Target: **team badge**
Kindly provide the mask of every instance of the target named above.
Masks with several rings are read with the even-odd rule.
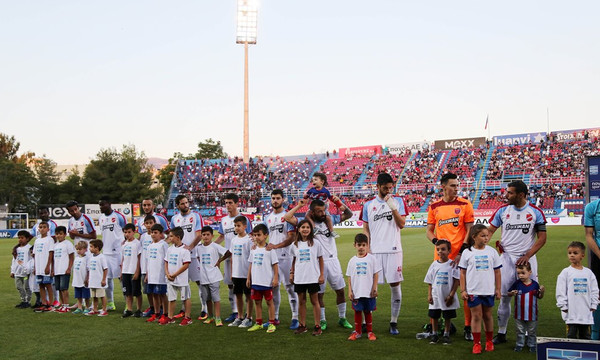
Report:
[[[190,216],[189,222],[192,223],[193,222],[193,218],[191,217]]]
[[[282,216],[281,221],[283,224],[285,221],[285,220]]]
[[[461,210],[460,208],[455,208],[454,212],[455,212],[456,215],[460,214]]]
[[[527,214],[526,217],[527,221],[532,221],[533,219],[533,218],[532,214]]]
[[[373,211],[376,211],[376,207],[373,207]]]
[[[81,222],[81,226],[84,226],[84,222]]]
[[[510,214],[506,214],[506,219],[509,219],[510,218]]]
[[[115,220],[117,219],[113,218],[111,220],[113,223],[117,221]]]

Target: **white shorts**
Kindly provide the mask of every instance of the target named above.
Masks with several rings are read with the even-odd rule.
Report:
[[[403,260],[403,252],[397,252],[395,253],[379,253],[373,254],[381,266],[382,270],[379,274],[378,281],[379,284],[388,283],[395,283],[403,281],[403,274],[402,270]]]
[[[346,285],[341,268],[340,263],[338,259],[324,261],[324,275],[325,283],[320,284],[320,289],[319,293],[324,293],[326,288],[326,283],[329,283],[330,287],[335,291],[345,288]]]
[[[196,257],[192,257],[191,260],[188,270],[189,270],[188,274],[189,280],[195,282],[200,281],[200,263]]]
[[[229,258],[225,260],[224,264],[224,277],[223,281],[225,284],[229,286],[233,286],[232,277],[232,267],[231,258]]]
[[[107,275],[107,279],[112,279],[119,278],[121,274],[121,262],[122,258],[121,254],[104,254],[107,263],[108,269]]]
[[[191,298],[191,292],[190,287],[189,285],[181,286],[176,286],[171,284],[167,284],[167,291],[168,301],[176,301],[179,293],[180,295],[180,299],[182,300],[186,300]]]
[[[291,284],[290,279],[290,274],[292,262],[289,258],[285,258],[283,259],[279,259],[278,265],[279,273],[279,282],[285,286],[289,285]]]
[[[515,263],[522,255],[511,255],[507,253],[500,254],[500,259],[502,264],[501,271],[501,294],[506,297],[509,289],[518,278],[516,271]],[[537,282],[538,278],[538,268],[537,259],[535,255],[529,259],[529,264],[530,262],[532,272],[531,279]]]

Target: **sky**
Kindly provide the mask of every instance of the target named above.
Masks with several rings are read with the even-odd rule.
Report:
[[[484,120],[489,116],[491,135],[600,127],[600,29],[598,1],[446,1],[259,0],[258,43],[249,49],[250,155],[297,155],[355,146],[380,145],[481,136],[488,136]],[[101,149],[133,144],[148,157],[170,158],[174,152],[194,153],[198,142],[210,138],[221,141],[227,154],[234,156],[243,154],[243,46],[235,43],[236,0],[20,1],[0,0],[0,132],[17,137],[22,150],[48,156],[59,164],[87,164]]]

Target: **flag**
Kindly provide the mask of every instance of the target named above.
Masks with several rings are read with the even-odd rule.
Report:
[[[484,129],[487,129],[489,121],[489,114],[486,118],[485,126]]]

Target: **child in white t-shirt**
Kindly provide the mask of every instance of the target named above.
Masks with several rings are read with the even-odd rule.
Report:
[[[173,317],[177,298],[179,294],[181,300],[184,301],[184,310],[185,314],[183,319],[179,325],[183,327],[192,323],[191,316],[191,296],[190,287],[188,281],[188,269],[191,262],[190,251],[184,247],[182,241],[184,234],[182,227],[175,227],[169,231],[169,240],[173,246],[168,248],[165,258],[165,274],[167,278],[167,291],[169,303],[168,315],[164,320],[159,322],[160,326],[175,322]]]
[[[168,305],[167,290],[164,261],[169,246],[164,239],[164,229],[161,224],[155,223],[148,231],[153,242],[148,247],[146,252],[147,272],[144,285],[147,289],[147,292],[153,302],[150,316],[145,322],[161,321],[165,322],[167,317]]]
[[[135,238],[136,228],[132,223],[127,223],[123,229],[125,240],[122,246],[121,279],[123,293],[126,299],[126,308],[121,317],[126,318],[132,316],[141,317],[142,313],[141,311],[142,305],[141,282],[140,274],[141,270],[141,253],[142,249],[140,241]],[[132,311],[133,303],[133,297],[136,297],[136,312]]]
[[[251,288],[251,297],[255,303],[256,323],[247,331],[255,331],[263,328],[262,319],[262,300],[264,296],[268,309],[269,323],[267,329],[267,333],[271,333],[276,330],[275,321],[275,313],[272,288],[279,283],[278,278],[278,259],[276,251],[266,251],[266,242],[268,235],[268,227],[264,224],[259,224],[253,228],[252,237],[256,247],[250,251],[248,259],[250,263],[248,271],[247,286]]]
[[[562,311],[561,314],[568,328],[567,335],[568,338],[590,339],[590,325],[594,325],[593,312],[597,309],[599,302],[599,291],[597,279],[592,271],[588,268],[582,265],[582,261],[585,255],[585,245],[577,241],[569,243],[568,250],[568,257],[571,264],[570,266],[561,271],[557,279],[556,292],[557,307]]]
[[[55,288],[59,293],[61,305],[56,311],[63,313],[69,312],[69,286],[71,274],[71,270],[73,265],[75,249],[71,241],[65,239],[66,237],[66,227],[62,226],[58,226],[55,230],[55,234],[56,242],[54,246],[54,278]]]
[[[227,250],[219,244],[212,242],[213,236],[213,229],[209,226],[204,226],[201,230],[201,237],[202,243],[196,247],[197,257],[201,268],[200,275],[200,284],[202,288],[201,292],[203,300],[207,305],[208,318],[203,321],[206,325],[214,322],[217,327],[224,326],[220,314],[220,282],[224,279],[220,270],[216,265],[220,257],[225,254]]]
[[[485,351],[494,351],[493,336],[493,323],[492,310],[494,306],[494,299],[500,299],[500,293],[501,280],[500,269],[502,265],[498,254],[495,249],[487,245],[490,237],[487,227],[481,224],[475,224],[470,230],[468,237],[469,248],[463,251],[459,266],[461,273],[460,283],[462,300],[466,300],[471,312],[471,323],[473,338],[473,353],[478,354],[482,352],[481,339],[481,326],[482,320],[485,330],[486,340]]]
[[[153,215],[147,215],[144,219],[143,225],[137,225],[140,226],[144,226],[147,230],[142,234],[140,236],[141,250],[140,263],[141,279],[141,283],[142,293],[146,294],[149,306],[142,314],[142,316],[147,317],[151,317],[154,313],[154,305],[153,294],[149,293],[146,279],[147,271],[147,250],[150,245],[153,241],[151,234],[151,228],[155,225],[156,221]]]
[[[88,242],[84,241],[80,241],[75,245],[76,255],[73,263],[72,272],[72,284],[77,302],[77,309],[73,311],[73,314],[81,314],[89,312],[89,308],[90,290],[85,284],[88,273],[88,262],[89,258],[88,249]]]
[[[438,320],[443,317],[445,326],[442,341],[445,346],[451,343],[450,337],[451,319],[456,318],[456,310],[459,306],[458,299],[456,293],[460,280],[460,272],[449,259],[449,255],[451,248],[451,244],[448,240],[440,239],[435,245],[438,258],[430,266],[426,275],[424,282],[428,284],[428,292],[429,314],[432,326],[432,334],[430,340],[431,345],[439,342],[438,329]]]
[[[352,306],[355,312],[355,329],[347,340],[355,341],[362,336],[362,315],[364,312],[365,317],[368,339],[372,341],[377,340],[372,329],[372,313],[376,308],[377,287],[378,281],[378,274],[382,269],[381,265],[372,254],[368,253],[369,248],[368,237],[364,234],[360,233],[355,236],[354,245],[358,254],[350,259],[347,267],[346,276],[348,276],[348,287],[349,297],[352,302]]]
[[[11,266],[11,275],[9,275],[15,279],[15,285],[20,295],[21,302],[15,308],[30,308],[31,292],[29,284],[30,270],[28,264],[31,257],[30,252],[31,247],[28,243],[31,238],[30,232],[22,230],[17,233],[18,239],[18,243],[14,250]]]
[[[313,309],[313,313],[315,326],[313,333],[316,336],[322,333],[320,326],[320,314],[321,310],[318,298],[318,293],[320,289],[320,284],[324,284],[324,270],[323,253],[322,248],[319,242],[315,242],[313,237],[314,231],[313,225],[311,221],[307,219],[303,219],[297,224],[295,238],[291,251],[293,258],[290,275],[290,282],[294,284],[294,290],[298,295],[299,326],[294,333],[299,334],[307,332],[306,319],[307,314],[306,299],[306,293],[308,292]]]
[[[108,263],[104,255],[100,253],[103,247],[103,241],[95,239],[90,241],[89,248],[91,256],[88,260],[88,274],[84,286],[89,287],[93,301],[93,310],[84,315],[90,316],[94,315],[101,316],[108,316],[107,307],[106,289],[108,286],[107,280],[108,270]],[[102,305],[102,310],[98,312],[98,305],[100,301]]]
[[[40,294],[42,301],[41,307],[35,308],[35,312],[52,312],[57,310],[53,307],[54,299],[54,292],[52,288],[53,280],[54,243],[54,239],[49,234],[49,226],[47,222],[41,221],[38,225],[37,231],[39,232],[40,236],[35,240],[34,247],[34,255],[35,271],[37,282],[40,288]]]

